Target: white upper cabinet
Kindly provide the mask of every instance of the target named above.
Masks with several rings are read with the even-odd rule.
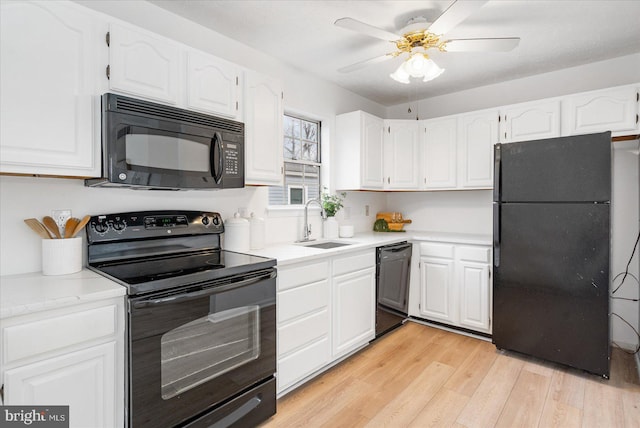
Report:
[[[498,143],[499,121],[499,115],[497,110],[488,110],[490,111],[475,112],[459,116],[458,123],[458,150],[460,188],[471,189],[477,188],[484,189],[493,187],[493,145]]]
[[[209,54],[186,46],[166,38],[139,28],[120,24],[111,24],[109,32],[109,87],[111,91],[142,98],[187,109],[240,121],[242,120],[242,89],[241,69],[236,65]]]
[[[1,100],[0,123],[0,172],[7,173],[86,177],[100,176],[100,118],[94,116],[100,77],[99,66],[107,52],[103,34],[108,26],[97,15],[78,5],[68,2],[17,2],[3,1],[1,5],[0,64]]]
[[[233,64],[195,50],[189,50],[186,54],[186,70],[187,76],[186,107],[191,109],[235,119],[242,116],[240,112],[240,96],[241,74],[239,68]]]
[[[639,85],[629,85],[573,95],[563,99],[562,104],[563,123],[562,130],[563,135],[572,135],[611,131],[613,135],[623,135],[638,132],[640,128],[638,117],[639,111]]]
[[[342,190],[382,190],[384,186],[384,120],[362,111],[355,111],[336,116],[336,144],[331,148],[335,150],[334,160],[336,175],[336,188]]]
[[[385,189],[394,190],[416,190],[420,188],[419,180],[420,176],[419,171],[420,136],[419,131],[420,127],[418,121],[396,120],[384,120],[385,128],[385,156],[384,160],[385,180]]]
[[[283,185],[283,93],[281,83],[275,79],[253,72],[247,72],[245,92],[246,96],[245,123],[245,183],[253,185]]]
[[[429,190],[452,189],[456,187],[457,181],[457,120],[454,116],[423,121],[422,132],[423,143],[422,146],[423,188]]]
[[[560,136],[560,99],[556,100],[528,103],[504,107],[500,109],[501,121],[500,142],[504,143],[522,141],[551,138]]]
[[[171,104],[178,104],[180,80],[180,46],[171,40],[137,28],[127,27],[117,24],[111,24],[109,31],[109,74],[110,90],[143,97],[153,100]]]

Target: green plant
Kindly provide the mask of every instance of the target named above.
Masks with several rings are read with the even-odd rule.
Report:
[[[346,196],[346,192],[342,192],[336,195],[331,195],[326,192],[327,188],[323,187],[324,190],[321,195],[321,200],[322,206],[328,218],[335,216],[338,211],[343,207],[343,200]]]

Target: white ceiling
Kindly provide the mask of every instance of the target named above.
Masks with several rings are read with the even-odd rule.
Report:
[[[383,105],[388,106],[541,73],[640,52],[640,0],[573,1],[567,0],[543,1],[534,0],[522,1],[491,0],[446,35],[447,39],[466,38],[521,37],[520,45],[514,50],[506,53],[432,53],[431,58],[446,71],[437,79],[425,83],[416,78],[407,86],[388,78],[402,60],[396,58],[346,74],[337,72],[339,68],[393,51],[394,44],[335,26],[333,21],[342,17],[350,17],[397,34],[410,18],[421,15],[433,22],[453,1],[409,1],[229,0],[149,0],[157,5],[279,59],[296,68],[306,71]]]

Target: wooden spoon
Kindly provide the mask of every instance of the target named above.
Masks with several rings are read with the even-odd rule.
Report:
[[[71,237],[75,237],[78,233],[82,231],[82,230],[89,221],[91,217],[90,215],[87,215],[83,217],[83,218],[77,225],[71,236]]]
[[[76,227],[79,223],[80,219],[74,217],[70,217],[65,224],[64,233],[64,238],[70,238],[72,237]]]
[[[49,216],[45,216],[43,219],[43,223],[52,234],[57,238],[62,238],[57,224],[53,218]]]
[[[50,233],[47,229],[41,222],[34,218],[29,218],[24,220],[24,222],[42,238],[45,239],[51,239],[52,237]]]

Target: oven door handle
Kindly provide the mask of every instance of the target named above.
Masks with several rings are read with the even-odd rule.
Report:
[[[276,278],[277,274],[275,270],[271,270],[271,271],[262,275],[220,286],[215,286],[200,290],[188,293],[180,294],[173,296],[150,300],[137,301],[133,303],[133,308],[138,309],[166,304],[170,304],[183,302],[217,294],[227,291],[256,284],[256,283],[274,278]]]

